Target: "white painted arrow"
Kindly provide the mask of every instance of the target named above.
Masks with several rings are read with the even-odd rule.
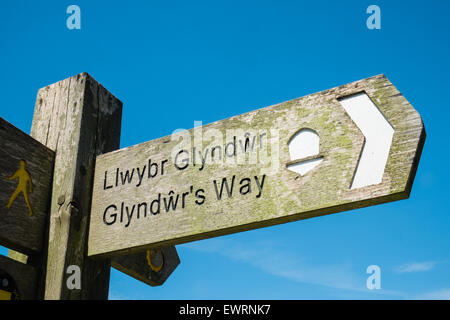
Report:
[[[355,172],[351,188],[354,189],[381,183],[388,158],[394,132],[393,128],[366,93],[359,93],[339,100],[346,111],[365,137],[365,143],[361,152],[360,159]]]

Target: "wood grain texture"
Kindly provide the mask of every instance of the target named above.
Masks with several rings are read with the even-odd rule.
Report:
[[[162,266],[161,270],[155,270],[150,267],[148,262],[147,251],[140,252],[134,254],[115,257],[111,259],[111,265],[116,269],[130,276],[151,286],[159,286],[163,284],[177,267],[181,263],[175,247],[172,246],[161,249],[155,253],[151,252],[151,255],[153,259],[152,264],[157,267]]]
[[[99,156],[96,161],[89,241],[89,256],[98,257],[113,256],[161,247],[304,219],[407,198],[410,193],[425,137],[425,131],[420,115],[383,74],[310,95],[189,130],[189,136],[165,137]],[[338,99],[365,91],[395,130],[383,177],[382,183],[356,189],[350,188],[365,140],[361,132],[345,111]],[[202,151],[211,150],[216,144],[224,146],[232,140],[226,133],[231,129],[241,130],[237,138],[242,140],[246,132],[253,132],[250,136],[257,136],[255,132],[266,132],[267,145],[260,148],[269,154],[265,163],[207,163],[203,168],[200,160],[195,167],[192,154],[196,153],[193,146]],[[301,128],[308,128],[316,131],[320,138],[320,154],[324,159],[315,169],[303,176],[287,170],[285,165],[291,162],[287,143]],[[218,197],[218,189],[223,178],[227,178],[229,185],[234,175],[234,195]],[[182,170],[177,169],[175,155],[184,149],[189,151],[189,166]],[[162,206],[179,195],[177,209],[158,210],[158,203]],[[194,200],[202,200],[195,195],[198,189],[203,189],[204,202],[200,204]],[[198,133],[203,129],[203,141],[198,143]],[[265,180],[263,189],[258,190],[258,177],[260,185],[264,176]],[[244,185],[251,180],[251,193]],[[152,163],[159,164],[158,174]],[[179,161],[178,167],[184,166],[187,162]],[[146,168],[154,169],[149,176]],[[184,192],[187,200],[181,204]],[[188,153],[184,152],[182,157],[188,159]],[[130,178],[133,167],[135,178]],[[216,141],[220,135],[225,139]],[[247,153],[250,160],[253,154]],[[160,172],[164,163],[164,172]]]
[[[53,181],[48,236],[48,246],[46,250],[46,261],[41,261],[45,271],[45,299],[106,299],[108,295],[110,260],[94,261],[86,257],[86,249],[95,157],[99,154],[117,149],[120,142],[120,134],[122,103],[85,72],[38,90],[31,135],[56,152]],[[70,290],[65,286],[67,266],[76,265],[81,268],[82,290]]]
[[[0,273],[5,272],[12,277],[16,284],[19,292],[19,300],[32,300],[36,298],[36,288],[37,278],[38,274],[36,269],[33,267],[19,262],[4,256],[0,255]]]
[[[53,172],[54,152],[0,117],[0,147],[1,151],[0,164],[0,245],[26,253],[38,253],[42,250],[45,224],[49,205],[52,177]],[[6,208],[15,190],[22,190],[23,177],[17,177],[12,180],[7,179],[13,176],[20,167],[20,160],[26,160],[25,170],[30,175],[32,183],[32,192],[29,192],[29,184],[24,185],[30,201],[32,215],[30,217],[24,193],[20,192],[13,202],[10,208]]]

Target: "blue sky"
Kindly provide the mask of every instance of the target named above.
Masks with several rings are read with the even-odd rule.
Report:
[[[26,132],[30,131],[37,89],[86,70],[124,103],[122,127],[121,148],[171,134],[176,128],[192,128],[196,119],[208,123],[382,73],[386,75],[422,116],[428,134],[410,199],[392,203],[176,246],[182,263],[162,287],[153,288],[113,270],[110,285],[110,299],[414,299],[419,298],[450,299],[449,170],[446,164],[450,154],[448,123],[450,115],[447,93],[450,86],[450,26],[448,22],[450,2],[442,0],[418,1],[84,1],[0,1],[0,89],[2,96],[0,116]],[[381,8],[381,30],[369,30],[366,26],[366,7],[375,3]],[[381,267],[381,290],[366,289],[366,268],[373,263]],[[81,30],[68,30],[66,9],[71,3],[81,7]]]

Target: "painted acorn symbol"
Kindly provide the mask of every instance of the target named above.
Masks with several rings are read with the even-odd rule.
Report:
[[[303,176],[304,175],[319,165],[323,160],[323,156],[319,156],[319,146],[320,138],[316,131],[308,128],[304,128],[300,130],[289,140],[288,145],[291,162],[290,160],[287,164],[287,169]]]

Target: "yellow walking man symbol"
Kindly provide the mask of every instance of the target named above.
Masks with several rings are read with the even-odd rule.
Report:
[[[32,216],[32,210],[29,198],[29,193],[32,193],[32,180],[30,175],[26,169],[26,161],[20,159],[20,168],[15,172],[13,176],[6,178],[9,180],[19,179],[18,185],[16,189],[12,195],[6,207],[9,209],[19,194],[22,192],[29,210],[29,216]]]

